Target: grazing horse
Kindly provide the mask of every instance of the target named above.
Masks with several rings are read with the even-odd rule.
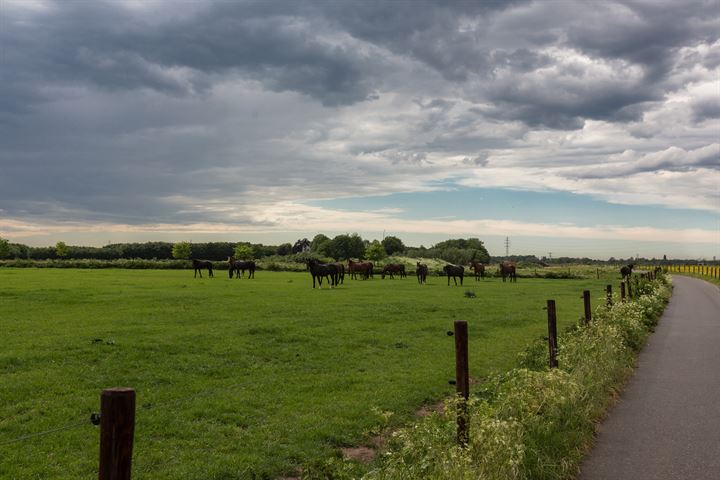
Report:
[[[634,269],[634,264],[628,264],[628,265],[621,267],[620,271],[622,279],[625,281],[625,280],[629,280],[629,278],[632,273],[633,267]]]
[[[229,273],[229,278],[232,278],[234,273],[236,276],[236,278],[242,278],[242,275],[244,275],[245,270],[249,270],[248,278],[254,278],[256,267],[255,261],[240,261],[236,260],[233,256],[228,257]]]
[[[322,281],[323,277],[328,278],[331,288],[337,284],[338,280],[338,268],[335,263],[323,264],[314,259],[307,260],[307,269],[310,270],[313,280],[313,289],[315,286],[316,278],[318,283],[319,288],[322,288]]]
[[[449,264],[443,267],[443,272],[447,275],[448,279],[448,286],[450,285],[449,283],[451,276],[455,284],[457,287],[457,277],[461,278],[460,279],[460,285],[463,286],[464,271],[464,267],[459,265],[453,265]]]
[[[502,277],[502,281],[505,282],[508,277],[510,282],[517,282],[516,271],[516,267],[514,263],[505,261],[499,264],[499,271]]]
[[[381,278],[384,279],[386,274],[389,274],[391,279],[394,279],[394,274],[399,274],[401,278],[406,278],[405,264],[389,264],[384,266],[381,274]]]
[[[368,279],[372,273],[372,263],[368,262],[356,262],[352,260],[348,260],[348,271],[353,279],[357,279],[357,273],[360,273],[364,279]]]
[[[419,285],[420,284],[426,283],[426,280],[428,272],[428,267],[426,264],[422,264],[418,262],[416,264],[416,274]]]
[[[470,269],[474,270],[475,274],[475,278],[476,282],[479,278],[484,278],[485,276],[485,266],[483,263],[479,262],[471,261],[471,264]]]
[[[206,261],[202,260],[192,259],[192,262],[194,270],[194,279],[199,274],[202,279],[202,275],[201,271],[204,267],[208,269],[208,276],[213,278],[213,266],[211,261]]]

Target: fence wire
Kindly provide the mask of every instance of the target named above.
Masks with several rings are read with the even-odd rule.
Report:
[[[251,384],[252,382],[245,381],[227,385],[222,385],[210,389],[199,391],[194,394],[185,396],[159,403],[144,403],[139,406],[138,410],[145,411],[152,411],[171,408],[191,401],[196,399],[215,394],[221,391],[228,391],[233,390],[239,387],[243,387]],[[92,415],[84,420],[75,422],[38,432],[35,432],[10,439],[4,440],[0,440],[0,447],[15,444],[30,439],[41,437],[62,431],[68,430],[85,425],[93,425]]]
[[[81,421],[64,425],[59,427],[54,428],[43,431],[31,433],[12,439],[0,441],[0,447],[24,441],[33,438],[49,435],[60,431],[69,430],[80,426],[87,425],[91,425],[90,416],[85,420]]]

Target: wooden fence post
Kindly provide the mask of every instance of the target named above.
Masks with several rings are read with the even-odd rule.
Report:
[[[557,341],[556,308],[554,300],[547,300],[548,324],[548,335],[549,357],[549,364],[550,368],[558,368],[557,353]]]
[[[606,286],[606,288],[607,306],[610,307],[612,306],[612,285],[610,285],[610,284]]]
[[[130,480],[135,417],[135,391],[130,388],[114,388],[103,390],[101,396],[100,445],[99,480]]]
[[[460,395],[457,417],[457,440],[459,445],[466,446],[468,442],[467,407],[467,401],[469,397],[469,373],[468,350],[468,325],[466,321],[454,321],[455,352],[456,356],[456,393]]]
[[[626,298],[626,290],[625,283],[624,281],[620,283],[621,297],[621,301],[623,301],[624,302]]]
[[[630,276],[629,278],[628,276],[628,281],[626,282],[627,296],[628,298],[632,299],[632,276]]]
[[[590,291],[586,289],[583,293],[584,306],[585,322],[586,325],[589,324],[592,319],[591,316],[591,306]]]

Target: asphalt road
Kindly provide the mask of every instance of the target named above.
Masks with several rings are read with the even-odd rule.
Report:
[[[674,292],[660,323],[639,356],[637,369],[619,399],[600,428],[595,445],[584,460],[577,480],[674,480],[720,480],[720,288],[695,278],[674,276]]]

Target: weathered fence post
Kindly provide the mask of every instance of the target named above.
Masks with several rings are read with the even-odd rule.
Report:
[[[627,290],[627,297],[630,299],[632,299],[632,277],[631,275],[628,279],[626,286]]]
[[[606,288],[607,306],[610,307],[612,306],[612,285],[610,285],[610,284],[606,286]]]
[[[135,417],[135,391],[130,388],[112,388],[101,391],[100,446],[99,480],[130,480]]]
[[[548,324],[548,335],[549,357],[549,364],[550,368],[558,368],[557,353],[557,340],[556,309],[554,300],[547,300]]]
[[[623,301],[624,302],[626,298],[626,291],[625,282],[621,282],[620,286],[621,294],[621,301]]]
[[[457,416],[457,440],[459,445],[466,446],[468,442],[467,407],[467,401],[469,397],[469,378],[468,345],[468,325],[466,321],[459,320],[454,322],[455,351],[456,357],[456,393],[460,395]]]
[[[591,308],[590,291],[586,289],[583,293],[584,306],[585,322],[586,325],[590,323],[591,319]]]

